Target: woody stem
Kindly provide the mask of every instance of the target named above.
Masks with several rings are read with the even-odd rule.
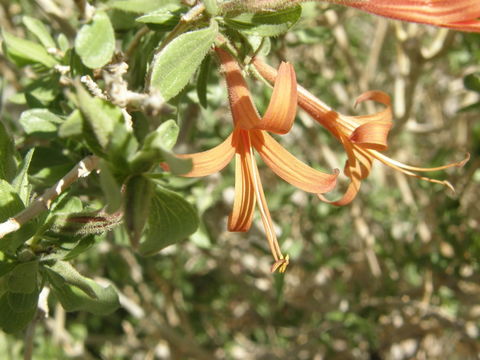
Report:
[[[84,158],[71,170],[53,186],[45,191],[41,196],[37,198],[24,210],[0,224],[0,239],[8,234],[19,230],[21,226],[38,215],[42,212],[49,209],[52,202],[66,189],[74,182],[80,178],[88,176],[90,172],[98,168],[99,158],[93,155]]]

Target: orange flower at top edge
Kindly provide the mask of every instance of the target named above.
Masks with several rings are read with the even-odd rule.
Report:
[[[378,15],[400,20],[404,21],[415,22],[450,28],[455,30],[475,32],[480,32],[480,0],[326,0],[331,2],[355,8]]]
[[[230,54],[217,47],[216,52],[221,62],[226,79],[230,106],[234,123],[234,131],[223,143],[212,149],[200,153],[179,155],[183,158],[191,158],[193,165],[192,170],[183,176],[190,177],[197,177],[209,175],[223,169],[235,154],[235,195],[233,209],[228,221],[228,231],[246,232],[250,229],[256,203],[259,209],[271,251],[275,260],[271,271],[284,272],[288,264],[288,256],[283,256],[277,240],[272,219],[266,201],[254,154],[255,149],[268,166],[280,177],[291,184],[305,191],[320,194],[330,191],[335,186],[338,173],[328,174],[315,170],[294,157],[269,135],[267,131],[279,134],[285,134],[290,130],[296,114],[297,100],[297,82],[292,64],[282,63],[279,68],[270,102],[264,116],[259,116],[238,64]]]
[[[468,161],[469,157],[461,161],[434,168],[425,168],[410,166],[389,158],[380,152],[387,150],[387,137],[392,125],[392,115],[389,95],[379,91],[369,91],[357,98],[356,103],[372,100],[382,103],[386,108],[382,111],[371,115],[355,116],[348,116],[337,113],[302,87],[298,85],[298,105],[318,122],[330,131],[343,145],[347,153],[348,158],[345,166],[344,173],[351,181],[344,195],[338,201],[329,201],[322,195],[318,195],[321,200],[340,206],[350,203],[356,196],[360,188],[361,181],[369,175],[375,158],[386,165],[407,175],[431,182],[443,184],[453,190],[452,185],[447,181],[442,181],[422,176],[415,173],[441,170],[446,168],[463,166]],[[253,64],[262,77],[271,83],[275,81],[277,74],[276,70],[257,58],[254,58]]]

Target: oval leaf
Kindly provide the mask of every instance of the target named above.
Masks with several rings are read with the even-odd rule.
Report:
[[[6,51],[8,55],[17,65],[22,66],[35,63],[39,63],[49,68],[53,67],[59,62],[47,52],[44,47],[37,43],[14,36],[3,30],[2,35],[5,41]]]
[[[277,36],[285,32],[289,29],[300,19],[302,10],[301,6],[296,6],[273,12],[267,12],[251,14],[247,13],[242,14],[235,17],[225,19],[226,24],[235,29],[243,32],[249,35],[266,36]]]
[[[46,109],[32,109],[25,111],[21,114],[20,121],[21,124],[27,134],[34,134],[38,136],[50,137],[56,133],[58,125],[62,123],[61,119]]]
[[[154,57],[150,82],[150,90],[156,90],[160,92],[166,101],[177,95],[188,83],[190,79],[200,65],[214,41],[218,32],[218,25],[212,20],[210,27],[203,29],[185,33],[179,36],[171,42],[159,53]]]
[[[113,27],[107,14],[103,12],[97,12],[93,18],[91,23],[83,26],[80,30],[75,40],[75,49],[84,64],[88,67],[93,69],[102,67],[109,62],[113,55],[115,48],[115,40]]]
[[[149,215],[144,238],[139,249],[140,253],[144,255],[152,255],[169,245],[179,242],[195,232],[198,226],[198,218],[197,213],[193,206],[184,199],[178,194],[164,188],[157,187],[154,196],[151,201]]]

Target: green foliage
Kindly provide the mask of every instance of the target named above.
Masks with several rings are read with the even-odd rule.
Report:
[[[102,67],[109,62],[113,55],[115,48],[115,38],[113,28],[109,18],[105,12],[97,12],[90,23],[83,26],[78,33],[75,40],[75,49],[84,64],[88,67],[93,69]]]
[[[2,36],[4,40],[4,45],[5,51],[9,58],[18,66],[24,66],[30,64],[34,64],[38,63],[43,65],[48,68],[55,66],[58,62],[53,56],[51,56],[43,46],[37,43],[17,37],[3,30],[2,32]]]
[[[252,35],[268,37],[277,36],[286,32],[300,19],[302,11],[301,6],[296,6],[273,12],[255,13],[250,14],[248,13],[241,14],[233,17],[226,17],[225,21],[227,25],[248,35]]]
[[[212,20],[209,27],[199,30],[188,32],[179,36],[171,42],[155,56],[152,65],[152,70],[150,84],[150,89],[159,91],[165,100],[169,100],[180,92],[188,83],[190,79],[200,65],[214,41],[218,32],[218,26],[216,22]]]
[[[157,186],[153,195],[150,200],[150,214],[148,218],[144,238],[140,244],[139,251],[145,255],[151,255],[156,253],[162,249],[179,241],[184,239],[193,233],[198,228],[198,219],[195,209],[185,200],[178,194],[161,187]]]

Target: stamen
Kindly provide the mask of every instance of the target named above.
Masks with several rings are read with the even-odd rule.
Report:
[[[280,273],[285,271],[289,261],[288,256],[284,257],[281,251],[275,232],[273,223],[266,201],[255,158],[253,153],[250,138],[250,136],[247,131],[244,135],[245,145],[248,149],[247,153],[250,158],[252,173],[252,179],[254,186],[255,194],[262,221],[264,227],[271,252],[275,260],[275,262],[272,267],[272,273],[278,269]]]
[[[464,159],[458,162],[452,163],[445,165],[437,167],[428,168],[416,167],[405,164],[390,158],[374,150],[368,150],[372,155],[382,162],[385,163],[385,161],[392,164],[400,168],[407,170],[423,172],[435,171],[442,170],[453,167],[463,167],[467,161],[468,162],[470,158],[469,152]],[[382,161],[382,157],[384,161]]]
[[[409,169],[407,168],[418,169],[414,171],[433,171],[440,170],[454,166],[458,166],[459,163],[446,165],[441,167],[433,168],[418,168],[409,166],[398,162],[381,154],[376,151],[370,150],[366,150],[374,157],[381,162],[386,165],[405,174],[409,176],[415,177],[422,180],[443,185],[455,192],[455,190],[451,183],[445,180],[440,180],[434,179],[416,174],[406,169]],[[403,167],[396,165],[398,164],[403,165]]]

